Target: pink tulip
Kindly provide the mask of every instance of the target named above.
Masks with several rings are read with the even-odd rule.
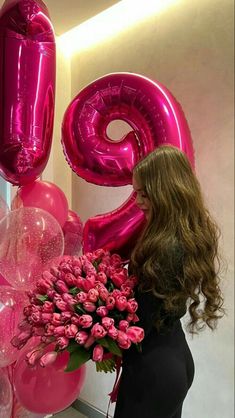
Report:
[[[53,313],[52,317],[52,321],[51,321],[54,326],[58,326],[61,325],[61,314],[59,313]]]
[[[99,297],[99,293],[98,290],[97,290],[93,288],[89,290],[88,293],[88,301],[92,302],[96,302],[97,301]]]
[[[27,342],[30,338],[31,338],[32,334],[31,330],[27,330],[20,333],[16,336],[12,338],[11,343],[13,346],[19,349],[21,349]]]
[[[121,295],[116,297],[116,301],[115,304],[116,306],[119,311],[124,311],[126,309],[127,305],[127,300],[125,296]]]
[[[88,338],[88,333],[82,330],[80,331],[78,331],[75,337],[75,341],[80,345],[84,345]]]
[[[76,300],[72,295],[68,293],[64,293],[63,295],[62,293],[62,298],[70,307],[74,305],[74,303],[75,305],[77,301]]]
[[[101,306],[96,309],[96,313],[100,316],[103,317],[107,316],[109,311],[108,311],[107,307],[103,306]]]
[[[63,294],[68,292],[69,290],[68,286],[66,284],[63,280],[59,280],[55,283],[55,287],[58,292],[58,293]]]
[[[59,327],[55,327],[54,330],[54,335],[57,337],[64,336],[65,334],[65,326],[57,326]]]
[[[119,330],[126,332],[126,331],[129,326],[129,322],[125,320],[121,320],[119,323],[118,328],[119,326]]]
[[[55,329],[54,325],[50,324],[46,324],[45,329],[45,334],[48,336],[53,336],[54,334],[54,329]]]
[[[108,296],[106,300],[106,306],[108,310],[112,310],[115,306],[115,302],[116,302],[114,297],[112,296]]]
[[[126,333],[131,342],[136,343],[138,343],[142,341],[144,337],[144,332],[143,328],[141,328],[136,326],[132,326],[127,329]]]
[[[116,327],[115,326],[111,326],[110,329],[109,327],[107,332],[110,337],[115,340],[117,339],[118,335],[118,331]]]
[[[70,320],[72,316],[72,312],[67,311],[63,311],[61,314],[61,321],[62,323],[66,322]]]
[[[68,309],[68,304],[62,300],[58,300],[56,303],[56,305],[58,308],[59,309],[62,311],[67,311]]]
[[[135,313],[138,308],[138,305],[135,299],[133,298],[131,299],[129,299],[127,305],[127,311],[130,313]]]
[[[42,356],[43,352],[43,348],[42,347],[40,348],[31,350],[26,356],[26,360],[29,366],[35,366],[36,361]]]
[[[115,286],[118,286],[116,287],[120,288],[122,284],[126,281],[127,275],[126,270],[125,270],[121,268],[119,269],[115,269],[115,271],[110,277]]]
[[[83,308],[88,312],[94,312],[96,310],[96,306],[93,302],[89,302],[87,301],[83,303]]]
[[[107,334],[107,332],[104,328],[104,327],[97,323],[91,328],[91,335],[95,338],[97,339],[102,338]]]
[[[65,337],[59,337],[58,339],[57,337],[57,342],[59,349],[63,350],[64,349],[69,345],[69,339]]]
[[[93,361],[97,362],[101,362],[103,359],[104,350],[102,346],[100,345],[96,345],[93,350],[93,352],[92,357]]]
[[[48,352],[41,357],[39,363],[41,367],[45,367],[52,364],[53,363],[54,363],[58,355],[58,352],[52,351],[53,352]]]
[[[76,286],[77,282],[77,278],[70,272],[69,272],[65,274],[64,279],[67,285],[70,287]]]
[[[54,305],[53,303],[49,301],[45,301],[42,307],[42,311],[46,313],[53,313],[54,309]]]
[[[51,321],[52,319],[52,313],[44,313],[44,311],[41,315],[41,320],[43,324],[45,324]]]
[[[46,280],[50,280],[51,282],[55,282],[56,280],[56,276],[52,274],[52,273],[48,271],[44,271],[42,274],[42,278]]]
[[[98,272],[97,277],[97,278],[102,284],[106,284],[107,282],[107,278],[106,274],[102,271],[100,272]]]
[[[89,328],[92,324],[93,320],[92,316],[85,314],[81,316],[80,315],[79,322],[80,326],[83,328]]]
[[[87,299],[87,293],[86,293],[82,291],[80,291],[76,296],[76,300],[80,303],[84,303]]]
[[[122,283],[120,290],[121,288],[121,294],[127,297],[128,298],[132,297],[133,295],[133,291],[130,286],[128,286],[125,282],[123,285]]]
[[[104,287],[103,286],[97,291],[99,291],[99,295],[102,300],[105,301],[106,301],[109,295],[109,294],[108,290]]]
[[[65,336],[68,338],[74,338],[78,331],[78,327],[74,324],[70,324],[72,325],[66,325],[65,328]]]
[[[120,348],[124,349],[128,349],[130,347],[131,343],[131,342],[126,333],[122,331],[119,330],[118,332],[117,341]]]
[[[114,326],[114,320],[113,318],[105,317],[101,320],[103,326],[104,326],[105,329],[109,329],[112,326]]]

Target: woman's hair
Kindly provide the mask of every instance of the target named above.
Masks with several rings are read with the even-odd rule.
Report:
[[[160,299],[164,314],[156,319],[156,326],[160,328],[166,316],[182,316],[188,303],[190,316],[188,328],[191,333],[195,333],[208,325],[212,330],[216,327],[218,319],[223,315],[223,299],[219,284],[220,260],[218,254],[218,246],[219,230],[216,224],[212,219],[204,204],[199,183],[185,154],[173,146],[162,146],[152,152],[135,166],[133,174],[150,202],[150,215],[144,230],[131,256],[131,271],[139,277],[139,286],[142,291],[152,291],[155,296]]]

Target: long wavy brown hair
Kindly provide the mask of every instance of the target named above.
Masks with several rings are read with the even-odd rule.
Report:
[[[215,329],[219,318],[224,314],[222,293],[220,287],[220,259],[218,252],[219,229],[204,204],[200,185],[185,154],[173,146],[162,146],[149,154],[134,168],[133,175],[151,203],[150,215],[145,228],[131,256],[131,271],[139,277],[139,287],[141,291],[152,291],[163,308],[155,322],[158,329],[164,322],[164,316],[181,317],[185,312],[187,306],[189,310],[190,318],[187,328],[192,334],[196,333],[207,325],[210,329]]]

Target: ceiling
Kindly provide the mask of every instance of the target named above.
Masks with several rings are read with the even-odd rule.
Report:
[[[118,2],[119,0],[44,0],[49,12],[54,28],[56,35],[60,35],[69,30],[88,19],[92,17]],[[5,0],[0,0],[0,8],[3,4]]]

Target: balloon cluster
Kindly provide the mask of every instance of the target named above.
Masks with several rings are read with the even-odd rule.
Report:
[[[10,342],[17,330],[17,326],[23,315],[23,309],[26,303],[25,291],[32,289],[44,269],[57,258],[65,254],[78,255],[80,251],[82,238],[82,222],[75,212],[69,211],[67,199],[62,191],[55,184],[38,180],[47,163],[50,153],[53,129],[55,93],[55,40],[53,28],[47,8],[41,0],[6,0],[0,12],[0,107],[0,175],[6,180],[19,188],[12,203],[10,211],[5,201],[0,196],[0,418],[39,418],[45,415],[36,415],[32,412],[44,414],[62,410],[77,398],[82,385],[84,372],[80,370],[77,374],[65,373],[66,359],[41,373],[35,370],[34,375],[37,381],[37,394],[33,394],[32,380],[27,379],[27,388],[22,380],[22,372],[27,374],[26,365]],[[50,387],[55,387],[57,393],[48,400],[48,390],[45,380]],[[29,404],[17,401],[15,394],[19,398],[29,398],[33,401]],[[30,341],[31,347],[36,341]],[[41,410],[37,411],[39,402]]]
[[[36,413],[50,413],[63,409],[77,397],[84,377],[81,369],[77,375],[63,372],[67,361],[64,356],[59,363],[53,363],[50,368],[29,370],[19,354],[10,343],[22,314],[25,298],[25,291],[33,288],[42,270],[52,265],[62,255],[78,255],[83,241],[83,252],[91,252],[99,248],[118,253],[126,261],[145,223],[143,214],[135,204],[134,192],[117,210],[88,219],[83,229],[79,216],[68,208],[68,203],[64,194],[55,184],[38,180],[48,161],[52,141],[55,95],[55,37],[48,11],[42,0],[5,0],[0,15],[0,175],[6,180],[19,187],[10,210],[0,197],[0,412],[0,418],[17,417],[37,417],[25,410],[24,406]],[[183,151],[194,166],[194,155],[190,132],[183,112],[178,102],[164,86],[141,75],[126,73],[113,73],[100,78],[83,89],[73,100],[66,110],[62,125],[62,145],[67,162],[75,173],[87,181],[97,185],[115,187],[131,184],[133,166],[150,152],[162,144],[174,145]],[[109,125],[113,120],[123,120],[129,124],[131,131],[116,142],[107,135]],[[12,389],[13,385],[18,394],[22,404],[17,403]],[[29,343],[30,349],[38,343],[32,339]],[[48,399],[48,389],[56,388],[55,394],[51,392]],[[37,386],[30,386],[36,378]],[[21,379],[23,373],[27,378]]]

